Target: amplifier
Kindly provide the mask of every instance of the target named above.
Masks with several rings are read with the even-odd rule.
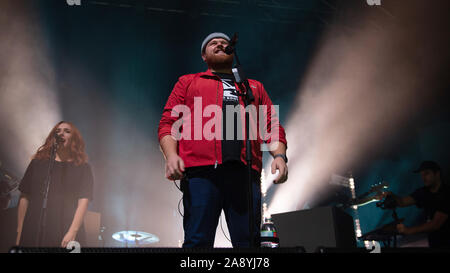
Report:
[[[356,248],[356,240],[352,216],[340,209],[335,207],[318,207],[310,209],[277,214],[273,214],[272,218],[278,233],[281,247],[290,247],[301,246],[305,248],[306,252],[316,252],[319,247],[333,248],[350,249]]]

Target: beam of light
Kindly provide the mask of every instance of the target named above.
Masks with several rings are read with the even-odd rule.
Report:
[[[410,1],[406,7],[403,3],[383,1],[384,9],[389,9],[396,18],[386,18],[380,13],[365,16],[361,15],[345,18],[345,24],[336,20],[326,31],[300,88],[286,126],[288,145],[289,169],[289,180],[284,184],[273,187],[273,197],[269,206],[270,213],[276,213],[301,209],[318,189],[323,188],[335,170],[350,170],[353,165],[375,150],[383,147],[383,143],[393,137],[414,117],[429,105],[439,81],[437,74],[444,68],[449,54],[443,55],[448,50],[447,33],[442,32],[440,6],[429,5],[424,1]],[[363,8],[362,12],[371,8],[368,6]],[[267,183],[272,184],[269,178]]]
[[[55,76],[49,60],[48,51],[36,12],[31,8],[29,3],[25,4],[21,1],[0,1],[0,37],[0,123],[2,130],[0,139],[5,152],[9,153],[13,164],[19,169],[24,169],[28,163],[31,156],[43,142],[51,129],[61,118],[61,111],[58,104],[58,99],[55,93]]]

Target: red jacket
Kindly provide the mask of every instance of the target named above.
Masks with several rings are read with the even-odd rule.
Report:
[[[209,70],[205,72],[185,75],[179,78],[172,91],[164,108],[161,120],[159,124],[158,133],[159,142],[165,135],[171,135],[172,125],[181,117],[171,117],[172,109],[177,105],[186,105],[194,116],[194,97],[202,97],[202,114],[204,108],[208,105],[219,105],[221,110],[223,102],[223,85],[221,79]],[[178,142],[178,154],[183,160],[186,167],[202,166],[209,165],[222,164],[222,141],[218,139],[207,140],[202,136],[202,140],[194,140],[194,119],[191,117],[191,140],[181,139]],[[287,145],[284,128],[280,125],[277,116],[271,119],[270,110],[273,104],[263,86],[259,81],[249,79],[249,83],[252,89],[255,100],[252,102],[258,110],[258,105],[267,105],[268,111],[267,120],[269,121],[267,126],[274,126],[279,125],[279,136],[273,135],[269,135],[263,139],[257,133],[257,140],[252,140],[252,168],[259,172],[262,170],[262,158],[261,143],[279,139],[277,140]],[[259,111],[256,111],[258,116],[250,115],[252,126],[259,126]],[[246,164],[245,157],[245,140],[241,152],[241,161]],[[202,128],[208,121],[214,117],[202,117]],[[239,97],[239,102],[243,107],[244,103],[242,97]],[[236,90],[246,90],[236,84]],[[245,114],[241,112],[241,119],[244,120]],[[220,132],[222,128],[216,128]],[[246,126],[242,126],[244,131]]]

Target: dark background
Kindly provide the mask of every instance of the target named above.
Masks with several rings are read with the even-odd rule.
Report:
[[[81,6],[70,6],[64,1],[5,1],[14,10],[24,10],[23,16],[31,16],[33,24],[39,24],[54,72],[55,88],[63,119],[71,121],[78,126],[87,144],[87,150],[95,177],[94,199],[89,208],[102,214],[102,225],[107,228],[107,245],[116,245],[109,239],[112,232],[128,229],[143,230],[160,236],[160,246],[175,246],[182,237],[181,217],[177,211],[177,203],[181,195],[164,177],[164,163],[157,143],[157,127],[163,107],[172,88],[180,75],[207,70],[199,52],[202,39],[211,32],[220,31],[228,34],[239,33],[239,55],[248,75],[263,82],[274,103],[280,106],[281,123],[288,119],[295,98],[324,30],[338,17],[360,17],[358,10],[346,13],[343,8],[350,2],[360,8],[368,8],[364,1],[284,1],[105,1],[82,1]],[[370,185],[385,180],[391,182],[391,191],[408,194],[421,185],[420,177],[410,172],[424,159],[438,160],[446,173],[450,164],[448,140],[450,136],[447,70],[442,72],[440,90],[434,90],[433,101],[415,114],[409,124],[387,139],[385,145],[352,166],[336,171],[343,174],[351,169],[356,180],[357,191],[361,193],[368,190]],[[8,130],[1,130],[0,159],[7,170],[19,177],[23,175],[28,161],[17,162],[11,155]],[[390,220],[390,213],[382,211],[372,204],[361,208],[359,212],[364,233]],[[13,241],[16,217],[16,208],[1,212],[0,246],[5,252]],[[410,208],[399,210],[399,215],[409,217],[410,224],[417,220],[419,209]],[[11,23],[22,18],[18,15],[3,20]],[[23,107],[17,111],[28,111]]]

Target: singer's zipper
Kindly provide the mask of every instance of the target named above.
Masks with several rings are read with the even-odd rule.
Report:
[[[216,169],[218,164],[217,150],[216,145],[217,140],[215,139],[214,143],[215,155],[216,160],[215,162],[214,169]],[[219,86],[220,82],[218,80],[217,84],[216,93],[216,105],[218,105],[218,94]],[[217,131],[217,128],[216,129]]]

